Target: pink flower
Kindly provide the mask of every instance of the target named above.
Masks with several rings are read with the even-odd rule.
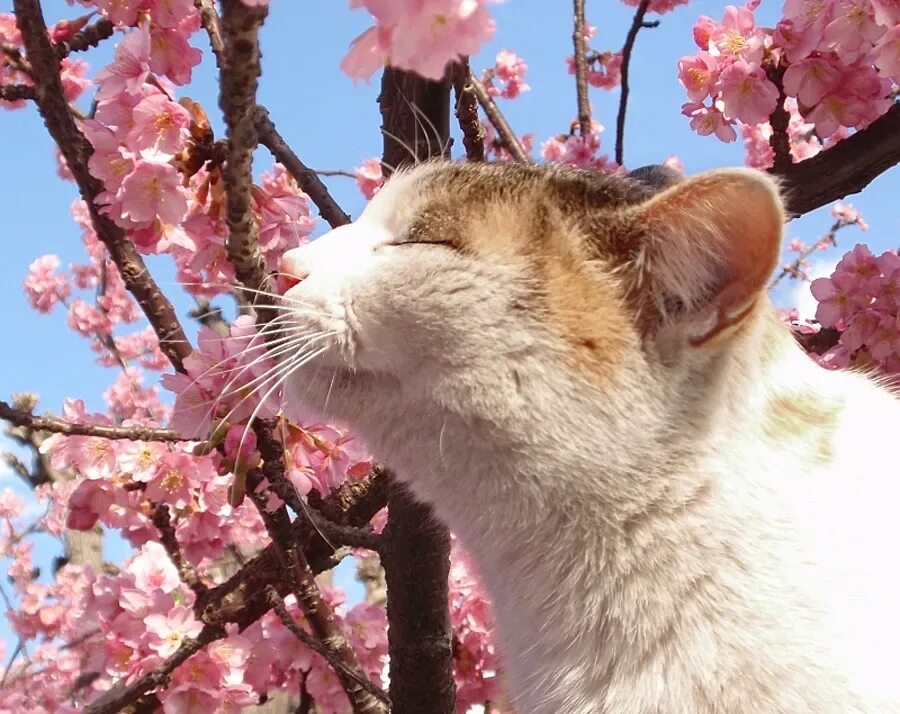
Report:
[[[185,85],[191,81],[192,68],[200,63],[202,54],[200,50],[189,45],[187,38],[181,29],[174,29],[153,27],[151,33],[151,48],[150,67],[157,75],[164,75],[177,85]]]
[[[692,30],[694,41],[701,50],[708,50],[710,41],[712,33],[718,26],[715,20],[709,16],[701,15],[696,22]]]
[[[163,456],[153,477],[148,483],[145,493],[146,497],[154,501],[171,504],[177,508],[182,508],[192,501],[192,489],[200,485],[204,481],[213,477],[215,473],[209,460],[205,458],[200,459],[180,452],[170,452]]]
[[[713,28],[710,35],[711,50],[715,51],[722,56],[740,56],[744,57],[759,47],[759,43],[753,43],[753,39],[755,27],[755,21],[751,10],[746,7],[738,8],[730,4],[725,9],[722,24]]]
[[[831,208],[831,215],[839,221],[843,225],[848,225],[857,224],[863,230],[867,230],[868,226],[859,213],[851,204],[846,204],[839,202]]]
[[[785,72],[783,82],[785,93],[796,97],[805,106],[812,107],[824,96],[834,88],[840,78],[840,72],[833,62],[823,57],[811,57],[792,63]]]
[[[482,44],[492,38],[495,29],[494,22],[483,6],[483,0],[396,0],[390,3],[379,0],[358,0],[352,7],[366,7],[376,20],[377,26],[367,31],[354,40],[352,48],[341,64],[341,68],[352,77],[366,79],[387,61],[399,68],[414,71],[427,78],[437,80],[442,77],[447,63],[461,56],[477,54]]]
[[[381,187],[384,181],[382,171],[381,162],[378,158],[365,159],[360,166],[353,170],[358,185],[360,190],[367,199],[371,200]]]
[[[524,61],[513,52],[503,49],[496,55],[496,63],[493,71],[494,77],[505,84],[499,91],[490,81],[487,87],[489,93],[495,96],[501,96],[507,99],[514,99],[522,93],[530,90],[530,86],[525,82],[524,77],[528,67]]]
[[[172,224],[180,222],[187,209],[187,203],[180,186],[180,178],[176,169],[169,164],[140,159],[136,163],[134,169],[123,181],[118,196],[123,208],[123,216],[136,223],[143,224],[153,221],[157,216],[162,220]]]
[[[115,498],[105,482],[87,479],[79,484],[69,497],[66,526],[71,529],[84,531],[92,529],[99,518],[104,517]]]
[[[160,27],[167,28],[177,28],[187,19],[194,15],[196,11],[193,0],[161,0],[163,1],[153,3],[152,16],[153,22]]]
[[[853,62],[868,51],[871,47],[885,32],[886,28],[876,23],[873,8],[869,0],[837,0],[831,4],[834,9],[833,19],[825,28],[823,41],[834,48],[844,62],[848,64]]]
[[[122,92],[130,94],[138,94],[150,73],[150,34],[145,26],[127,34],[117,47],[113,62],[97,74],[99,89],[96,96],[98,100],[109,99]]]
[[[900,315],[882,314],[878,325],[870,338],[868,345],[872,357],[879,361],[884,362],[893,357],[900,357]]]
[[[129,149],[137,154],[146,149],[153,149],[163,154],[174,155],[182,149],[192,120],[186,109],[160,93],[144,97],[133,109],[133,125],[126,139]]]
[[[29,265],[28,274],[23,285],[25,292],[32,307],[42,313],[49,313],[58,302],[65,302],[71,292],[71,284],[67,277],[56,272],[60,264],[59,258],[55,255],[45,255],[35,260]]]
[[[738,59],[723,70],[720,75],[721,92],[727,114],[749,124],[764,122],[774,110],[779,96],[777,88],[767,79],[764,71],[757,64]]]
[[[132,26],[137,23],[138,13],[143,3],[142,0],[95,0],[94,5],[112,22],[124,26]]]
[[[698,103],[687,103],[682,106],[682,114],[691,117],[690,126],[702,136],[714,134],[723,142],[731,142],[736,140],[736,133],[733,127],[733,121],[728,119],[716,106],[708,107]]]
[[[150,640],[148,646],[152,649],[161,657],[166,658],[174,654],[186,639],[196,637],[201,631],[203,626],[201,622],[195,618],[191,609],[183,606],[172,608],[167,615],[153,614],[146,616],[144,620]]]
[[[900,24],[891,27],[880,39],[873,49],[874,62],[882,75],[892,80],[896,83],[900,83]]]
[[[127,572],[133,575],[136,588],[141,592],[148,594],[156,590],[166,593],[170,593],[178,587],[180,582],[178,572],[162,545],[156,542],[148,542],[142,546],[139,554],[133,558],[126,568]]]
[[[718,61],[706,52],[700,52],[694,57],[682,57],[677,63],[679,80],[687,91],[688,97],[694,102],[700,102],[708,96],[718,77]]]

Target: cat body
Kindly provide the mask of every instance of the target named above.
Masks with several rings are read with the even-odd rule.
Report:
[[[302,328],[329,335],[325,354],[297,367],[287,386],[295,402],[349,424],[459,537],[475,559],[494,606],[506,683],[521,714],[704,712],[900,712],[900,586],[897,569],[899,468],[889,457],[900,420],[900,402],[861,375],[823,371],[801,352],[761,292],[779,254],[782,216],[774,186],[752,171],[715,172],[671,186],[656,194],[637,182],[550,168],[427,164],[391,179],[356,222],[286,255],[284,270],[304,278],[284,296]],[[732,211],[737,196],[747,205]]]

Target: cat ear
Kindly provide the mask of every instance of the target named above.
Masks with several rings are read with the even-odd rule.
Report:
[[[672,185],[633,209],[636,228],[642,237],[636,265],[635,284],[642,306],[655,314],[654,324],[677,322],[687,328],[690,344],[699,345],[740,323],[751,312],[779,260],[784,218],[783,206],[775,183],[764,173],[748,169],[727,169],[703,173]]]

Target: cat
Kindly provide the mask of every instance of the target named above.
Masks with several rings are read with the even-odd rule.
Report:
[[[765,174],[747,169],[720,169],[688,178],[653,169],[627,179],[550,166],[432,162],[394,174],[356,220],[284,255],[290,325],[315,338],[292,358],[288,401],[349,425],[456,534],[474,557],[494,606],[505,679],[520,714],[827,713],[900,711],[900,615],[897,436],[900,428],[900,401],[874,381],[855,373],[826,371],[804,354],[776,316],[765,289],[779,258],[785,216],[777,186]]]

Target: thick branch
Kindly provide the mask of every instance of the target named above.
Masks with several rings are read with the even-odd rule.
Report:
[[[574,27],[573,36],[578,115],[581,136],[586,137],[591,131],[591,116],[586,77],[587,70],[585,28],[585,0],[574,0]]]
[[[291,149],[277,130],[264,107],[258,107],[256,111],[256,124],[260,143],[267,147],[277,161],[283,165],[317,207],[325,220],[334,228],[350,223],[351,219],[338,205],[316,173],[305,165]]]
[[[840,332],[834,328],[823,328],[818,331],[806,333],[797,331],[791,331],[796,340],[806,352],[818,355],[823,355],[838,344],[840,340]]]
[[[436,521],[430,508],[415,501],[404,487],[395,484],[388,504],[389,514],[382,559],[387,585],[387,607],[390,662],[390,692],[394,714],[452,714],[455,710],[455,686],[452,674],[452,630],[448,613],[450,537],[447,529]]]
[[[477,99],[472,86],[473,77],[470,69],[468,57],[454,67],[454,85],[456,101],[456,108],[455,112],[463,137],[463,143],[466,153],[466,160],[480,162],[485,161],[485,131],[479,119]]]
[[[888,112],[864,129],[841,141],[829,149],[801,162],[787,166],[783,170],[769,169],[770,173],[780,178],[785,192],[787,210],[795,216],[802,215],[851,194],[861,191],[878,176],[897,165],[900,160],[900,104],[895,103]]]
[[[774,170],[781,172],[791,165],[792,161],[788,131],[790,116],[784,105],[786,98],[783,86],[784,69],[779,67],[767,70],[768,77],[777,88],[779,94],[776,106],[769,118],[769,122],[772,129],[772,133],[769,140],[770,145],[773,151],[774,163]]]
[[[449,531],[436,521],[429,507],[415,502],[406,490],[394,484],[389,497],[389,513],[382,551],[388,589],[387,613],[389,626],[390,692],[393,714],[454,714],[456,707],[455,686],[452,670],[451,628],[448,607],[448,587],[450,544]],[[424,148],[443,149],[449,136],[450,81],[430,82],[415,75],[387,68],[383,76],[380,105],[385,131],[383,163],[398,167],[411,159],[400,143],[417,144],[419,119],[411,107],[416,107],[423,121],[430,124],[436,135],[437,142],[427,142]],[[472,85],[483,89],[476,79]]]
[[[4,401],[0,401],[0,418],[16,425],[39,431],[45,431],[67,435],[93,436],[109,439],[122,439],[136,441],[151,441],[174,442],[186,440],[173,430],[152,428],[139,426],[119,427],[75,423],[49,416],[35,416],[25,411],[14,408]]]
[[[621,92],[616,124],[617,130],[615,149],[615,160],[619,165],[623,165],[625,120],[629,90],[629,74],[630,62],[637,35],[641,28],[650,28],[658,26],[659,21],[645,22],[644,18],[648,8],[650,0],[642,0],[636,11],[623,48],[622,55],[621,80]]]
[[[475,76],[470,74],[469,83],[480,105],[497,132],[500,140],[514,160],[524,163],[530,163],[530,159],[521,143],[497,105],[482,84]]]
[[[63,154],[89,210],[95,232],[106,248],[119,271],[126,287],[136,299],[159,338],[160,346],[177,370],[183,371],[183,361],[192,350],[179,323],[173,307],[152,278],[142,258],[123,230],[99,212],[94,200],[104,189],[102,183],[88,172],[87,161],[93,151],[90,145],[78,129],[65,99],[60,74],[59,59],[47,33],[47,29],[38,0],[14,0],[17,23],[22,34],[34,78],[37,104],[48,130]]]
[[[226,217],[230,232],[227,244],[227,252],[237,277],[244,286],[250,289],[249,303],[269,305],[272,299],[266,294],[270,289],[265,260],[258,247],[259,227],[253,213],[252,190],[252,156],[258,142],[255,120],[256,94],[261,67],[258,32],[267,14],[267,7],[249,7],[240,0],[225,0],[222,4],[225,41],[225,62],[221,69],[221,84],[219,101],[227,127],[228,149],[223,174],[226,190]],[[267,322],[272,317],[270,309],[260,312],[261,321]]]

